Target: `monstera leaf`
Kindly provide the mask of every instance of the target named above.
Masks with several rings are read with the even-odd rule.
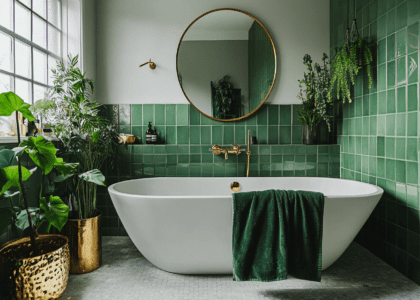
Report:
[[[0,169],[0,195],[1,195],[11,187],[14,186],[19,186],[19,173],[18,166],[11,166],[4,168]],[[21,167],[22,171],[22,181],[26,181],[32,174],[34,172],[36,168],[30,171],[24,167]]]
[[[22,147],[26,146],[27,148],[25,150],[29,155],[33,162],[40,167],[45,175],[49,174],[53,168],[56,161],[56,157],[55,156],[57,151],[53,143],[47,140],[42,136],[37,136],[36,138],[30,137],[26,140],[22,141],[19,146]]]
[[[56,158],[56,163],[55,161],[54,165],[58,172],[64,176],[66,176],[70,174],[75,171],[75,170],[79,164],[80,163],[65,163],[62,158]]]
[[[21,211],[17,216],[17,220],[16,225],[19,229],[24,230],[30,226],[29,221],[26,210],[21,210]],[[37,211],[41,210],[39,208],[35,207],[28,207],[29,211],[32,217]]]
[[[43,211],[44,209],[45,217],[49,223],[47,230],[49,232],[51,225],[55,227],[61,231],[66,222],[67,222],[68,218],[69,207],[57,196],[50,196],[48,205],[47,201],[45,197],[41,197],[40,202],[40,206]]]
[[[78,176],[85,181],[97,184],[97,185],[106,186],[105,182],[105,178],[101,171],[97,169],[96,169],[83,173]]]
[[[0,94],[0,116],[10,116],[13,112],[18,111],[22,113],[23,117],[27,118],[30,121],[35,121],[35,118],[29,109],[31,105],[26,103],[18,96],[15,93],[11,92],[8,92]]]

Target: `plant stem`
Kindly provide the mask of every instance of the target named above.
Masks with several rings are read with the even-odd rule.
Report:
[[[35,241],[36,230],[33,226],[26,197],[24,187],[23,187],[21,163],[20,159],[18,158],[19,183],[19,188],[22,194],[23,200],[24,200],[25,208],[27,213],[30,230],[30,236],[32,249],[33,249],[35,254],[37,253],[36,240]],[[20,136],[19,117],[19,113],[20,112],[16,111],[16,120],[18,139],[18,141],[19,145],[21,141]]]

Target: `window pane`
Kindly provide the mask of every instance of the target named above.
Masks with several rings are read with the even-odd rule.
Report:
[[[31,47],[17,40],[15,40],[16,54],[16,62],[15,60],[16,66],[16,74],[29,78],[31,78]]]
[[[47,97],[47,89],[45,87],[34,84],[34,104],[37,100],[46,99]]]
[[[33,15],[33,42],[46,49],[46,22],[44,21],[40,18],[35,15]]]
[[[0,32],[0,46],[1,44],[0,51],[0,69],[11,72],[13,72],[13,61],[12,57],[13,53],[13,48],[12,38],[9,36]]]
[[[60,2],[57,0],[48,0],[48,21],[52,23],[54,25],[59,28],[61,28],[61,9]]]
[[[0,73],[0,94],[6,92],[13,91],[13,77]]]
[[[61,52],[60,51],[61,48],[60,31],[49,25],[48,26],[48,50],[57,55],[60,56]]]
[[[53,69],[57,69],[57,60],[54,58],[50,56],[48,56],[48,85],[52,86],[54,81],[53,74],[51,70]]]
[[[0,3],[0,25],[5,27],[10,30],[13,30],[13,17],[12,19],[13,13],[13,1],[11,0],[1,0]]]
[[[27,103],[32,104],[32,97],[31,84],[29,81],[18,79],[20,78],[16,78],[16,91],[15,93]]]
[[[42,83],[47,84],[47,55],[39,51],[34,48],[33,51],[33,55],[34,63],[33,68],[34,66],[34,80]]]
[[[25,38],[29,40],[31,40],[31,14],[29,10],[27,9],[22,5],[17,2],[16,1],[15,12],[15,32]]]
[[[46,0],[37,0],[33,2],[33,9],[37,14],[46,19]]]
[[[29,8],[31,8],[31,0],[19,0],[20,2],[24,4]],[[38,0],[34,0],[36,1]]]

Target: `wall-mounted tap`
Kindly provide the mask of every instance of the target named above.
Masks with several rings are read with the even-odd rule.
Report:
[[[246,153],[248,157],[247,162],[247,175],[245,176],[249,177],[250,158],[251,154],[251,138],[252,140],[251,134],[251,130],[249,130],[248,133],[247,147],[247,151]]]
[[[232,148],[228,149],[224,149],[217,145],[213,145],[212,148],[209,149],[209,151],[213,152],[214,155],[224,154],[226,160],[228,159],[228,155],[229,153],[238,155],[243,151],[245,151],[245,149],[241,149],[240,146],[236,145],[232,145]]]

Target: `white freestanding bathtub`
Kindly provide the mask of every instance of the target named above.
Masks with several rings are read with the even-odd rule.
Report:
[[[338,259],[355,237],[370,215],[382,196],[384,190],[371,184],[350,180],[327,178],[297,177],[209,178],[155,178],[130,180],[111,185],[108,189],[115,208],[128,234],[140,252],[156,267],[169,272],[187,274],[232,274],[233,267],[232,256],[232,201],[230,184],[235,181],[240,183],[242,191],[256,191],[272,189],[299,190],[321,192],[325,194],[322,251],[322,269],[326,269]]]

